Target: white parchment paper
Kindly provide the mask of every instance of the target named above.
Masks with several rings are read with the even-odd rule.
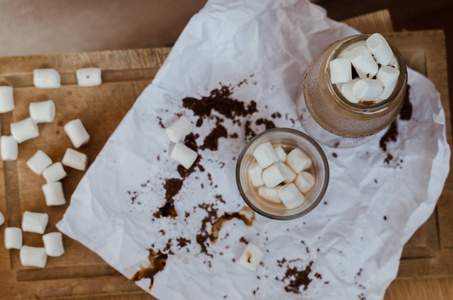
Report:
[[[414,107],[411,120],[398,120],[399,134],[396,141],[387,144],[394,158],[387,164],[383,162],[387,155],[378,146],[384,130],[365,144],[353,149],[335,149],[324,147],[331,169],[330,184],[323,203],[305,217],[292,221],[274,221],[258,216],[250,228],[238,219],[225,223],[217,243],[208,246],[211,256],[201,253],[196,238],[207,212],[197,205],[204,203],[212,204],[219,213],[238,211],[244,204],[236,188],[235,175],[236,158],[248,139],[243,125],[248,119],[255,133],[263,132],[264,126],[255,124],[260,117],[272,120],[277,127],[291,127],[303,130],[298,120],[296,106],[297,92],[306,68],[318,52],[327,45],[357,31],[327,18],[324,10],[306,1],[284,0],[212,0],[194,16],[181,35],[162,68],[128,113],[83,178],[72,197],[70,206],[58,226],[61,231],[94,251],[125,276],[131,277],[140,265],[145,265],[148,260],[148,248],[170,252],[166,268],[155,276],[152,290],[148,278],[137,283],[159,299],[382,299],[386,288],[396,276],[403,245],[432,212],[443,187],[449,168],[450,151],[445,137],[445,119],[439,96],[432,83],[416,72],[409,71],[410,101]],[[181,99],[188,96],[200,98],[221,85],[235,85],[233,98],[246,102],[256,100],[258,113],[240,119],[241,126],[226,119],[223,124],[228,129],[229,137],[219,139],[219,151],[199,150],[205,172],[198,170],[186,179],[179,194],[174,196],[177,218],[157,218],[152,215],[165,203],[164,179],[178,178],[177,164],[168,157],[172,146],[159,123],[159,116],[165,125],[176,119],[176,114],[183,113],[195,123],[198,118],[189,110],[183,108]],[[247,271],[232,260],[238,258],[246,245],[238,240],[242,237],[260,246],[265,253],[262,264],[256,272]],[[215,120],[205,120],[202,126],[194,128],[199,146],[215,125]],[[306,282],[291,291],[293,277],[284,275],[289,269],[305,276]],[[175,241],[183,236],[191,242],[182,247]],[[221,195],[225,202],[219,201],[217,195]],[[281,117],[271,117],[278,111]]]

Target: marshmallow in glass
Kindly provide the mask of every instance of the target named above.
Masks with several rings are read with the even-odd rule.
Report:
[[[292,183],[288,184],[287,184],[279,189],[279,197],[280,199],[287,208],[290,209],[300,206],[305,201],[305,197],[303,195],[296,186]]]
[[[264,169],[268,167],[279,160],[279,158],[272,145],[270,142],[266,142],[261,144],[254,150],[253,155],[256,160],[261,168]]]

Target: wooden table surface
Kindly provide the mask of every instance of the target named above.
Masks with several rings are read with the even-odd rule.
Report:
[[[50,217],[48,232],[55,230],[55,225],[67,207],[46,207],[40,189],[43,179],[29,171],[24,162],[38,149],[42,149],[55,161],[61,160],[65,149],[72,146],[61,128],[64,123],[75,118],[81,118],[89,132],[95,132],[90,143],[80,149],[92,161],[135,100],[153,77],[169,53],[170,48],[110,51],[55,55],[0,58],[0,84],[9,84],[15,87],[16,108],[14,112],[2,115],[0,124],[2,134],[9,134],[9,123],[28,117],[28,104],[33,101],[54,99],[57,109],[57,117],[53,123],[40,125],[40,137],[21,144],[17,162],[4,162],[0,172],[0,211],[6,212],[7,226],[20,226],[21,215],[25,210],[48,212]],[[151,297],[110,267],[99,257],[75,241],[64,237],[66,254],[59,258],[49,258],[47,267],[43,270],[21,267],[17,250],[8,251],[0,246],[0,298],[61,298],[84,299],[89,296],[98,299],[150,299]],[[411,299],[453,299],[453,205],[453,184],[451,176],[440,199],[436,210],[426,224],[422,226],[405,246],[398,276],[387,292],[386,299],[394,300]],[[400,49],[409,66],[428,76],[435,84],[441,94],[448,121],[450,123],[444,35],[442,31],[432,31],[392,33],[393,28],[388,10],[374,13],[344,21],[362,32],[382,32]],[[32,69],[44,67],[55,67],[62,75],[62,88],[53,90],[40,90],[32,87]],[[77,87],[74,73],[76,69],[88,66],[97,66],[103,69],[103,86],[89,89]],[[68,169],[68,176],[63,182],[66,196],[71,194],[84,173]],[[24,244],[41,247],[40,235],[24,233]],[[448,137],[451,145],[451,127],[448,125]],[[0,240],[3,240],[3,230],[0,230]],[[102,114],[103,122],[98,121]]]

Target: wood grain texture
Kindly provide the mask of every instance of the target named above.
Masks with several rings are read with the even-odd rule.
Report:
[[[382,33],[389,32],[393,32],[393,26],[389,11],[386,9],[374,12],[343,20],[343,22],[363,33],[369,33],[369,34],[378,32]]]

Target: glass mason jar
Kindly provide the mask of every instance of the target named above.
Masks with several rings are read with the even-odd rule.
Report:
[[[304,90],[299,92],[298,109],[301,122],[307,132],[320,143],[330,146],[349,147],[357,145],[366,141],[366,137],[370,136],[385,128],[393,122],[401,109],[406,92],[407,84],[407,69],[399,51],[389,42],[394,54],[400,73],[392,94],[385,100],[372,104],[351,103],[343,96],[338,87],[330,83],[330,61],[339,57],[342,52],[356,43],[364,43],[370,35],[362,34],[345,38],[330,45],[316,57],[307,69],[303,83],[300,87]]]
[[[247,204],[250,207],[256,212],[271,219],[288,220],[294,219],[303,216],[315,208],[321,201],[326,191],[329,180],[329,168],[327,159],[319,144],[307,135],[297,130],[288,128],[276,128],[265,131],[256,136],[245,145],[238,158],[236,169],[236,178],[237,186],[241,196]],[[299,148],[311,158],[312,162],[312,173],[315,179],[315,185],[305,196],[306,200],[303,204],[295,208],[291,209],[286,208],[283,204],[275,204],[261,199],[258,195],[257,188],[252,185],[247,172],[251,163],[254,161],[253,153],[258,145],[269,141],[274,146],[279,145],[289,148]]]

